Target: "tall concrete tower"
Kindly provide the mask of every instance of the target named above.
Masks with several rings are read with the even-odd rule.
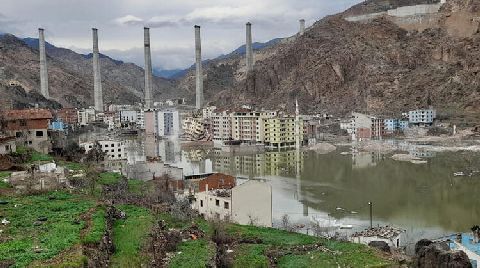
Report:
[[[94,85],[94,102],[95,110],[98,112],[104,112],[103,98],[103,94],[101,80],[101,76],[99,58],[98,35],[98,31],[96,28],[92,28],[93,42],[93,63]]]
[[[150,33],[149,28],[145,27],[144,28],[144,47],[145,65],[144,70],[145,68],[145,108],[147,109],[151,109],[153,105],[152,104],[152,65],[151,60],[150,39]]]
[[[304,34],[305,30],[305,21],[304,19],[300,19],[299,22],[300,27],[299,30],[299,34],[302,35]]]
[[[48,99],[49,97],[48,75],[47,62],[46,57],[45,44],[44,29],[40,28],[39,29],[39,43],[40,65],[40,85],[41,93],[44,97]]]
[[[196,71],[196,108],[200,110],[203,106],[204,99],[203,92],[203,75],[202,66],[201,47],[201,43],[200,26],[196,25],[194,26],[195,32],[195,49]]]
[[[252,23],[248,22],[246,24],[246,60],[247,72],[251,72],[253,70],[254,62],[253,52],[252,41],[252,37],[251,24]]]

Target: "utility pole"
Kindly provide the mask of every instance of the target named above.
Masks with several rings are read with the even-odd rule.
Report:
[[[369,205],[370,217],[370,228],[373,228],[373,219],[372,215],[373,207],[373,203],[371,201],[367,204]]]

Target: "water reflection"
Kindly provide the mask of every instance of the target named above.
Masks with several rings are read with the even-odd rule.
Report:
[[[343,224],[353,225],[353,230],[341,231],[346,233],[364,228],[369,226],[369,217],[368,202],[373,202],[373,216],[375,225],[391,224],[406,230],[410,244],[423,237],[434,238],[454,232],[467,231],[474,225],[479,223],[480,215],[479,195],[480,191],[480,177],[453,177],[454,172],[480,168],[480,155],[472,153],[431,153],[423,146],[416,147],[400,142],[391,142],[399,150],[420,157],[428,158],[428,163],[420,165],[392,160],[388,154],[372,153],[339,154],[343,151],[351,151],[351,148],[344,148],[328,154],[317,154],[313,152],[280,151],[251,154],[228,153],[208,147],[197,148],[184,146],[177,140],[157,140],[146,138],[131,142],[127,164],[130,168],[140,163],[144,169],[161,171],[164,166],[181,171],[181,176],[219,172],[242,178],[265,178],[272,189],[271,213],[273,225],[278,226],[283,215],[288,214],[293,223],[309,225],[313,216],[327,220],[336,220]],[[154,168],[147,166],[148,158],[155,158]]]

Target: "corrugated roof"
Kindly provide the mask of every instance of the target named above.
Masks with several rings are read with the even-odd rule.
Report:
[[[23,110],[9,110],[4,112],[5,120],[9,121],[13,120],[30,119],[52,119],[52,115],[50,111],[45,109],[25,109]]]

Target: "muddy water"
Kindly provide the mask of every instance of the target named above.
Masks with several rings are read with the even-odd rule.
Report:
[[[429,163],[417,164],[395,161],[390,158],[391,154],[362,153],[343,155],[341,151],[349,151],[349,148],[343,148],[328,154],[318,154],[314,152],[304,152],[299,155],[294,151],[272,152],[244,155],[226,153],[214,148],[183,149],[177,141],[163,141],[152,143],[139,141],[139,145],[132,146],[158,156],[166,162],[184,169],[184,175],[213,172],[221,172],[244,178],[265,178],[272,187],[272,213],[274,226],[279,224],[283,215],[288,214],[291,223],[309,225],[313,217],[328,221],[352,225],[352,230],[339,231],[346,234],[368,227],[371,223],[368,202],[373,202],[373,225],[392,225],[405,229],[407,243],[411,245],[421,238],[436,238],[456,232],[466,232],[474,225],[480,223],[480,174],[470,177],[455,177],[452,173],[460,171],[480,170],[480,154],[462,152],[448,153],[421,153]],[[296,169],[300,170],[299,176]]]

